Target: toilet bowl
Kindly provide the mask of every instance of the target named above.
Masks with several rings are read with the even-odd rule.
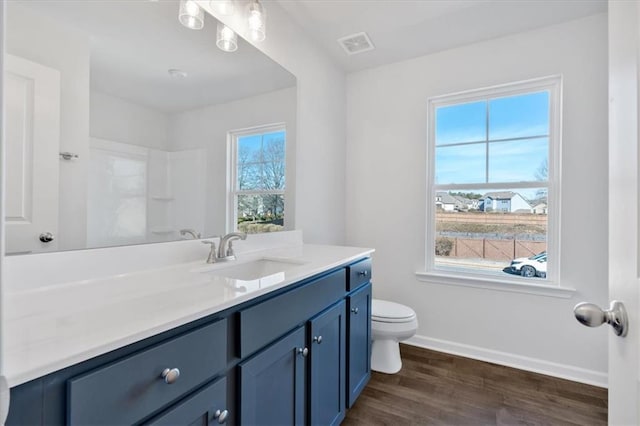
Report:
[[[417,330],[418,323],[415,312],[410,308],[404,305],[384,300],[372,299],[372,306],[371,314],[372,322],[372,337],[373,341],[372,346],[371,369],[380,372],[390,374],[394,374],[401,370],[402,364],[399,347],[399,342],[407,339],[413,336]]]

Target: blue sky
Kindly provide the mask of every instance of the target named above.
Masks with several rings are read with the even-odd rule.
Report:
[[[436,184],[463,183],[484,183],[533,181],[537,180],[536,173],[543,162],[548,158],[549,144],[549,92],[535,93],[436,108]],[[487,181],[487,135],[490,140],[507,139],[507,141],[488,143],[488,182]],[[467,142],[481,142],[465,145],[454,145]],[[527,138],[523,140],[508,140],[508,138]],[[487,130],[487,109],[489,117]]]
[[[238,155],[239,175],[236,184],[245,190],[254,189],[264,189],[276,187],[283,188],[285,184],[284,177],[284,158],[277,162],[270,163],[271,167],[264,167],[264,161],[272,161],[274,155],[279,156],[278,152],[271,151],[271,156],[267,155],[269,151],[263,151],[269,146],[271,142],[282,142],[286,141],[286,136],[285,131],[272,132],[238,137]],[[277,167],[279,162],[282,167]],[[243,163],[243,167],[239,166]]]
[[[249,158],[253,158],[255,153],[258,153],[262,148],[262,143],[268,144],[270,141],[277,140],[285,140],[285,131],[274,132],[268,133],[243,136],[238,139],[238,150],[246,150],[249,154]]]

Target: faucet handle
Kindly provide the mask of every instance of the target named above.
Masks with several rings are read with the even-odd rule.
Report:
[[[216,246],[215,241],[207,240],[203,240],[205,241],[200,241],[204,244],[209,244],[210,246],[210,252],[206,261],[206,263],[215,263],[216,261]]]
[[[233,248],[233,240],[229,240],[227,244],[228,244],[226,252],[226,256],[229,257],[235,257],[235,254]]]

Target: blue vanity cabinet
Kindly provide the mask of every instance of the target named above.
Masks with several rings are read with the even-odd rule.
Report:
[[[11,389],[11,402],[6,425],[197,425],[210,426],[222,423],[234,425],[332,425],[340,423],[370,377],[370,354],[371,346],[370,313],[371,305],[370,262],[368,258],[349,265],[335,268],[211,315],[41,377]],[[180,374],[174,379],[163,377],[162,372],[179,368]]]
[[[309,321],[309,334],[310,382],[309,386],[310,400],[310,425],[338,425],[345,418],[345,411],[346,335],[346,304],[344,300],[323,312]]]
[[[347,363],[348,367],[347,386],[347,408],[351,408],[365,386],[368,382],[371,376],[371,309],[372,287],[370,283],[368,283],[350,294],[347,298],[348,317],[347,320],[348,336],[347,349]]]
[[[306,345],[306,334],[304,325],[295,330],[250,359],[239,364],[238,368],[240,377],[240,416],[239,423],[245,425],[301,425],[305,424],[306,369],[309,349]]]

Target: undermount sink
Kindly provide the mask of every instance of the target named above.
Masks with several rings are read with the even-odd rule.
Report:
[[[279,260],[263,258],[253,261],[225,266],[209,270],[201,271],[204,273],[236,280],[249,281],[257,280],[277,274],[283,273],[291,269],[298,267],[305,262],[290,260]]]

